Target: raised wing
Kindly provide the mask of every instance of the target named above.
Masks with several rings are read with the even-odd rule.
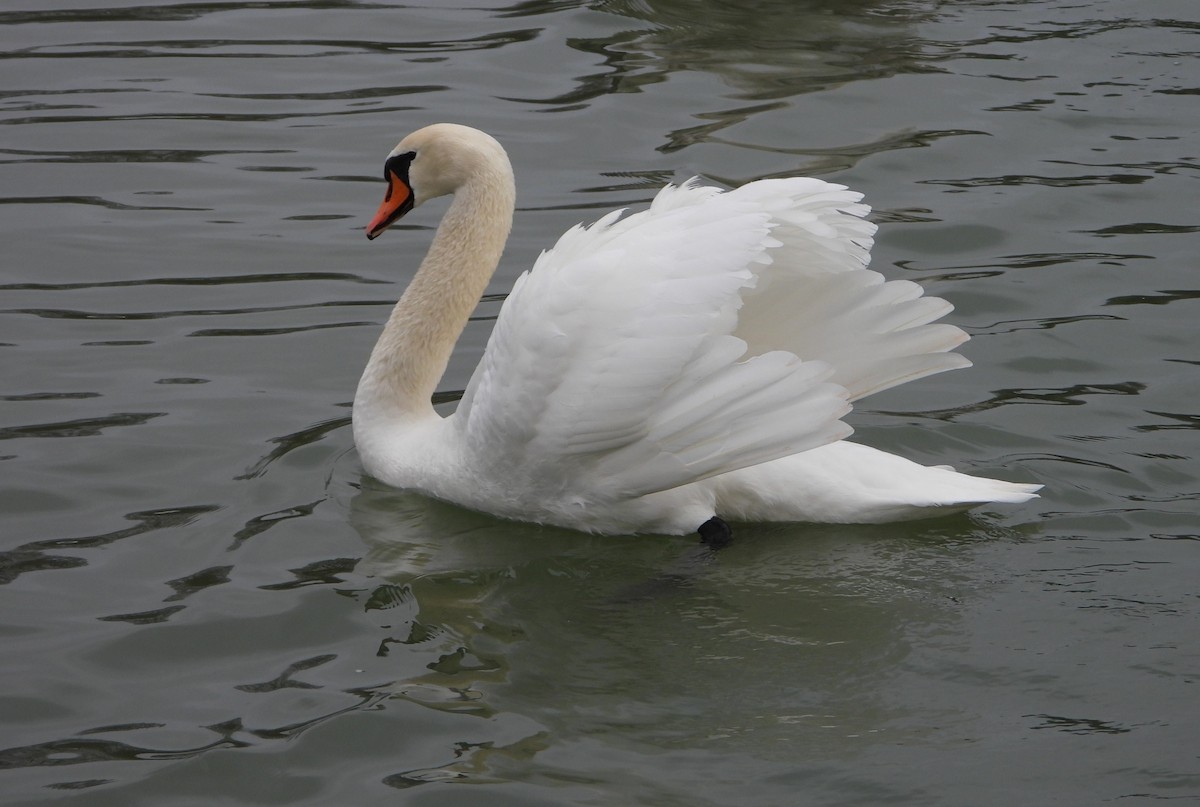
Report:
[[[776,224],[771,233],[781,244],[770,252],[773,262],[754,287],[743,294],[744,303],[734,334],[748,342],[750,355],[783,348],[807,360],[820,359],[835,367],[831,380],[847,388],[852,401],[905,382],[946,370],[970,366],[968,359],[949,352],[969,338],[961,329],[948,324],[930,324],[954,309],[942,298],[924,297],[922,287],[908,280],[886,281],[882,274],[866,269],[876,227],[862,218],[870,209],[857,201],[861,196],[817,179],[781,180],[789,185],[788,203],[780,208],[774,181],[751,183],[728,194],[747,198],[771,210]]]
[[[590,491],[599,500],[643,495],[806,450],[845,437],[851,430],[839,420],[849,409],[847,388],[872,391],[905,379],[896,376],[949,368],[906,367],[906,359],[952,348],[945,338],[903,336],[905,346],[876,361],[861,359],[859,348],[882,349],[888,334],[905,334],[937,315],[913,283],[887,284],[864,268],[873,233],[858,195],[816,179],[760,181],[728,193],[691,184],[663,189],[648,210],[619,220],[619,210],[588,228],[572,228],[521,277],[503,307],[484,356],[453,419],[468,460],[511,482],[514,492]],[[807,287],[833,307],[832,315],[803,293]],[[862,301],[875,309],[868,317],[857,312]]]

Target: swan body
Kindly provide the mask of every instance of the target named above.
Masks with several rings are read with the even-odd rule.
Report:
[[[909,380],[970,364],[951,350],[968,337],[954,326],[934,323],[952,307],[909,281],[885,279],[866,268],[874,231],[858,194],[818,179],[764,179],[727,192],[690,182],[664,188],[647,210],[621,218],[621,210],[569,231],[516,282],[455,414],[442,418],[430,403],[455,343],[498,264],[512,221],[516,193],[511,164],[499,143],[481,131],[453,124],[435,124],[405,137],[384,162],[388,195],[366,231],[371,239],[430,197],[454,195],[428,253],[384,328],[359,383],[353,410],[354,439],[366,471],[384,482],[505,518],[611,534],[693,532],[711,520],[875,523],[940,515],[990,502],[1025,502],[1039,486],[967,476],[942,467],[927,467],[844,439],[852,430],[841,421],[855,399]]]

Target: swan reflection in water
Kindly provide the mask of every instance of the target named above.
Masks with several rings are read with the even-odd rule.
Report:
[[[543,752],[621,754],[626,745],[734,753],[761,760],[852,754],[871,733],[887,729],[892,742],[922,723],[887,699],[913,641],[925,641],[932,626],[952,635],[964,594],[979,587],[968,544],[953,537],[989,528],[966,514],[931,525],[737,525],[743,539],[717,551],[689,539],[597,536],[556,528],[508,522],[367,480],[350,503],[351,523],[369,548],[355,570],[354,595],[380,629],[380,651],[400,674],[384,687],[388,697],[437,711],[480,746],[432,771],[406,772],[406,776],[487,780],[493,765],[543,766]],[[714,724],[728,732],[725,740],[713,735]]]

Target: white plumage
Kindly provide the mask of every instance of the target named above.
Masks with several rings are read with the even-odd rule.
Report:
[[[516,282],[456,413],[443,420],[427,401],[471,309],[496,265],[512,217],[512,172],[500,144],[477,130],[441,123],[407,137],[389,156],[389,196],[368,231],[373,238],[407,210],[394,201],[456,193],[429,253],[381,337],[355,397],[355,437],[366,469],[380,480],[504,517],[607,533],[687,533],[716,516],[733,520],[871,522],[918,518],[996,501],[1019,502],[1032,497],[1037,487],[966,476],[842,441],[852,430],[841,421],[853,400],[915,378],[970,364],[951,350],[968,337],[954,326],[932,323],[952,308],[907,280],[889,281],[866,268],[874,230],[859,194],[816,179],[765,179],[728,192],[690,182],[662,189],[648,210],[621,218],[618,210],[588,227],[573,227]]]

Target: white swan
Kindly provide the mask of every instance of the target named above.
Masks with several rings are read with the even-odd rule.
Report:
[[[962,475],[944,467],[928,467],[842,439],[852,431],[841,420],[852,400],[912,379],[970,364],[951,350],[968,337],[952,325],[930,324],[952,308],[908,280],[889,281],[866,268],[874,230],[858,194],[817,179],[758,180],[728,193],[692,182],[664,188],[646,211],[624,217],[613,211],[588,228],[572,228],[520,278],[502,308],[485,352],[454,415],[436,415],[430,400],[455,344],[500,259],[510,229],[516,194],[511,165],[500,143],[481,131],[454,124],[435,124],[407,136],[385,160],[386,198],[366,230],[373,239],[408,211],[434,197],[454,194],[426,257],[388,320],[360,380],[353,407],[354,438],[366,472],[386,483],[510,519],[610,534],[695,532],[718,543],[730,534],[724,520],[876,523],[941,515],[987,502],[1025,502],[1041,487]]]

